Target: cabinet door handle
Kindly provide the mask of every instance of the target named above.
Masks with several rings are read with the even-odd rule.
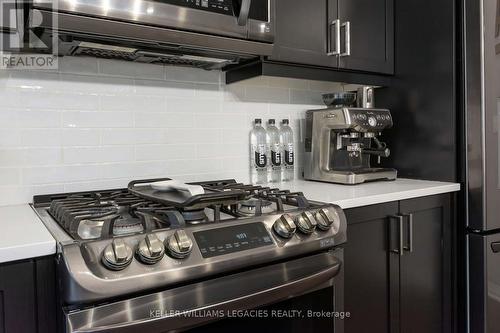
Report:
[[[411,253],[412,251],[413,253],[413,214],[404,214],[402,215],[408,222],[408,227],[406,235],[408,241],[408,245],[404,247],[404,251],[405,250]]]
[[[403,254],[404,244],[403,246],[404,241],[403,236],[403,216],[399,215],[393,215],[389,217],[390,222],[389,235],[390,251],[399,255],[400,256],[404,255]],[[392,238],[393,232],[392,225],[393,225],[392,221],[396,221],[397,225],[397,248],[393,249],[393,242]]]
[[[344,44],[345,48],[343,49],[346,50],[342,53],[340,53],[340,57],[350,56],[351,54],[351,26],[350,21],[347,21],[341,25],[345,30],[345,37]],[[340,32],[339,35],[340,37]]]
[[[329,25],[328,30],[328,46],[327,55],[330,56],[336,56],[340,54],[340,47],[341,49],[340,40],[340,21],[338,18],[337,20],[333,20]],[[335,47],[332,51],[332,38],[331,31],[333,27],[334,29],[335,41],[334,46],[335,44]]]

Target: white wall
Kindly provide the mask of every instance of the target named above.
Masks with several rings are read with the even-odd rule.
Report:
[[[61,60],[58,72],[0,70],[0,205],[31,202],[33,194],[52,193],[123,187],[132,179],[167,176],[188,180],[205,180],[219,178],[235,178],[246,182],[248,175],[248,136],[253,118],[290,118],[296,131],[296,139],[300,139],[298,122],[306,109],[322,107],[321,92],[339,90],[339,84],[311,81],[262,77],[231,85],[225,85],[222,73],[195,69],[84,58],[65,57]]]

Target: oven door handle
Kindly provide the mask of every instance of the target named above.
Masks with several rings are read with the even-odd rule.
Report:
[[[112,332],[163,332],[184,330],[226,317],[233,311],[253,309],[307,293],[326,284],[332,285],[335,277],[340,271],[341,261],[335,256],[335,252],[324,252],[315,255],[258,268],[252,270],[192,284],[156,293],[76,311],[65,311],[67,332],[93,332],[97,333]]]

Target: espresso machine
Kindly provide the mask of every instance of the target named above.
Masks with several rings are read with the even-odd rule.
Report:
[[[324,96],[325,103],[330,106],[326,109],[310,110],[306,112],[304,179],[344,184],[356,184],[379,180],[395,180],[397,176],[397,170],[390,168],[372,167],[372,160],[378,161],[389,156],[390,151],[386,144],[378,139],[382,131],[393,126],[392,116],[389,110],[373,108],[373,91],[364,87],[357,92],[328,94]],[[358,106],[352,106],[357,100]]]

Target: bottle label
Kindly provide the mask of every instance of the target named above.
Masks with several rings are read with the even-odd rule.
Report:
[[[278,144],[274,144],[271,149],[271,162],[273,167],[280,167],[282,163],[282,158],[281,154],[280,145]]]
[[[254,149],[254,162],[256,167],[259,168],[264,168],[267,166],[267,162],[266,149],[265,145],[257,145]]]
[[[294,164],[294,148],[293,143],[290,143],[285,147],[284,158],[285,165],[289,166],[293,166]]]

